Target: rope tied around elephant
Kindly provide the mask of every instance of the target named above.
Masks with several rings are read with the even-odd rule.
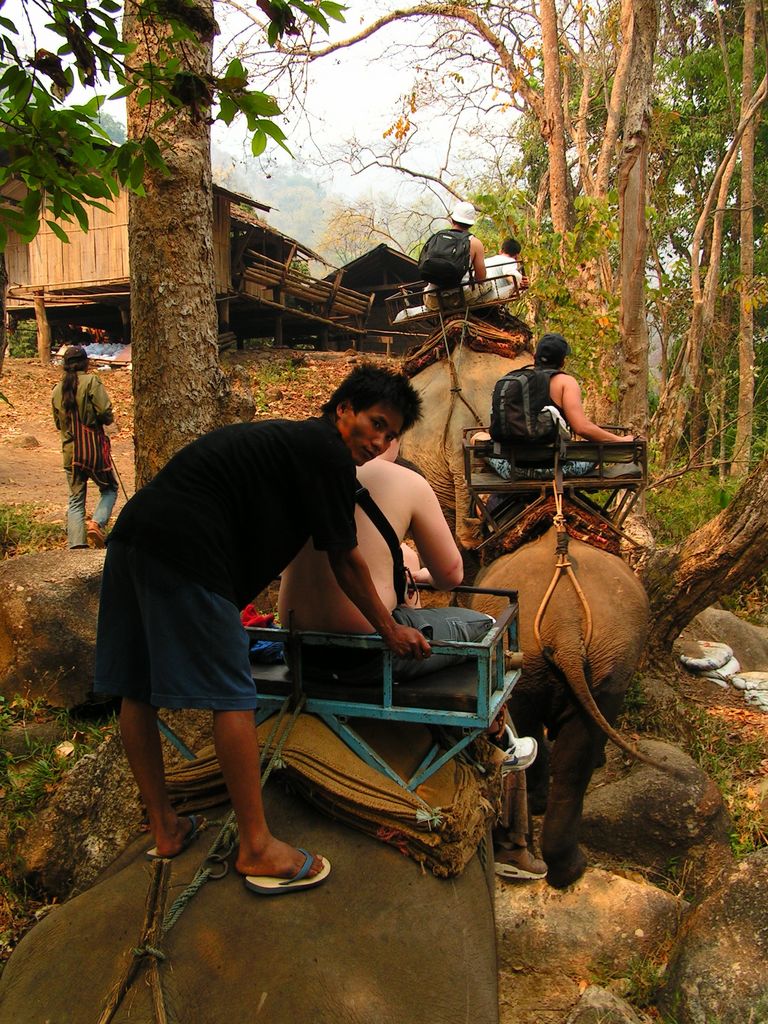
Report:
[[[568,553],[569,541],[563,509],[562,479],[559,472],[558,457],[556,453],[556,470],[553,484],[556,512],[552,519],[557,534],[555,551],[556,557],[555,569],[550,583],[537,611],[534,623],[534,636],[540,651],[544,651],[541,635],[541,624],[549,602],[561,578],[567,574],[583,608],[585,621],[584,647],[587,651],[592,636],[593,622],[590,606],[574,572]]]
[[[145,957],[152,957],[159,961],[165,960],[166,956],[161,949],[147,945],[133,948],[132,952],[134,957],[138,959]]]
[[[163,935],[167,934],[176,923],[186,907],[207,881],[222,879],[228,873],[228,859],[236,845],[239,837],[234,810],[227,817],[212,844],[207,855],[190,883],[172,905],[163,924]],[[269,756],[269,750],[283,723],[290,703],[290,697],[283,703],[265,743],[262,764],[269,758],[267,765],[262,773],[261,784],[263,790],[273,769],[281,765],[283,747],[306,701],[306,697],[300,697],[286,726],[276,743],[273,753]]]

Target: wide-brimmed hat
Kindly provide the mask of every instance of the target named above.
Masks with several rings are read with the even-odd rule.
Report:
[[[570,348],[564,337],[557,333],[546,333],[538,342],[535,353],[535,363],[547,366],[561,366],[566,356],[570,354]]]
[[[470,226],[476,222],[477,218],[477,212],[472,204],[468,202],[459,202],[454,208],[450,215],[453,222],[460,224]]]

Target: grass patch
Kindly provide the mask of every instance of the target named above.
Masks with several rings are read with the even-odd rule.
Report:
[[[658,487],[646,491],[648,513],[657,544],[674,544],[683,540],[725,508],[738,488],[738,481],[729,479],[722,487],[717,477],[703,471],[685,474]]]
[[[16,506],[0,505],[0,558],[6,559],[20,554],[61,548],[66,546],[66,533],[62,525],[41,520],[38,512],[33,505],[22,505]]]
[[[636,1009],[643,1010],[653,1007],[654,1000],[663,981],[668,949],[666,945],[655,956],[637,955],[632,957],[618,970],[614,968],[598,969],[590,972],[590,983],[616,991]]]

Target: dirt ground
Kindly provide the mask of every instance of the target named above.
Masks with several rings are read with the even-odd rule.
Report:
[[[61,374],[60,366],[41,367],[35,360],[5,358],[0,385],[0,390],[11,405],[0,402],[0,505],[34,505],[44,519],[64,521],[66,514],[67,490],[62,465],[60,435],[53,422],[50,395]],[[98,370],[112,400],[119,431],[111,438],[114,460],[127,491],[133,493],[133,455],[131,377],[129,369]],[[125,499],[121,493],[118,509]]]
[[[59,436],[52,419],[50,395],[62,372],[59,365],[43,367],[34,359],[14,359],[6,356],[0,381],[0,391],[11,404],[0,402],[0,505],[32,505],[45,520],[65,522],[67,497]],[[354,353],[313,353],[287,350],[231,351],[223,353],[222,365],[230,377],[234,388],[251,388],[257,403],[256,418],[300,418],[318,413],[319,407],[358,358]],[[131,369],[94,366],[109,393],[115,412],[117,431],[112,437],[113,459],[126,493],[130,496],[134,488],[133,412]],[[114,513],[119,512],[126,499],[122,487]],[[95,488],[87,506],[90,511],[97,496]]]

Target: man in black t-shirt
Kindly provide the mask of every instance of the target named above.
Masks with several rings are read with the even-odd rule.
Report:
[[[270,835],[261,800],[258,741],[253,712],[258,703],[239,611],[287,565],[310,537],[318,549],[325,550],[338,584],[399,657],[430,657],[430,646],[418,630],[397,624],[378,596],[357,543],[354,517],[355,469],[385,451],[420,415],[420,398],[404,376],[372,366],[362,366],[347,377],[324,406],[322,418],[234,425],[216,430],[185,447],[122,509],[108,542],[98,623],[95,691],[122,695],[120,726],[126,753],[144,802],[155,843],[149,857],[172,857],[186,849],[201,827],[196,816],[178,817],[167,798],[156,708],[211,708],[214,713],[214,744],[238,823],[240,843],[236,866],[254,892],[282,891],[319,884],[329,873],[329,864]]]

